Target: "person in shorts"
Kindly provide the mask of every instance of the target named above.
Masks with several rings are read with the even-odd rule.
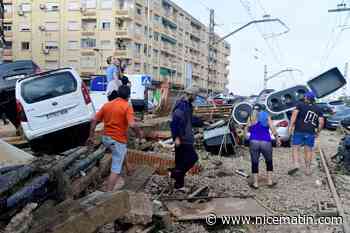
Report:
[[[306,169],[305,171],[306,175],[311,175],[311,163],[313,156],[313,149],[315,145],[315,140],[318,136],[322,129],[324,125],[324,120],[323,116],[322,111],[315,103],[315,94],[312,92],[307,92],[304,97],[303,101],[298,104],[296,108],[292,113],[291,122],[289,130],[289,134],[293,135],[292,140],[292,152],[293,168],[287,173],[290,175],[294,175],[299,169],[300,158],[299,160],[300,147],[304,147],[304,157]]]
[[[112,151],[112,162],[111,173],[108,179],[107,186],[103,188],[106,191],[112,191],[121,177],[120,176],[127,151],[128,129],[130,126],[138,135],[140,139],[144,135],[135,122],[134,117],[134,112],[132,106],[128,102],[130,95],[130,87],[123,85],[118,89],[118,98],[105,104],[96,115],[91,124],[90,136],[88,140],[88,145],[93,144],[96,125],[102,121],[104,124],[104,130],[102,140],[103,144]]]

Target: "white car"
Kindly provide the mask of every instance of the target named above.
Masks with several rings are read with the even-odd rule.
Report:
[[[54,70],[30,76],[24,79],[17,81],[16,86],[17,112],[24,135],[31,145],[34,150],[46,146],[51,149],[57,148],[63,150],[70,145],[83,144],[89,135],[89,129],[91,120],[96,113],[87,88],[76,71],[70,68],[64,68],[62,69]]]

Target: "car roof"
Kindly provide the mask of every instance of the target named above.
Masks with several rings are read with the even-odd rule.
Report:
[[[23,78],[17,81],[20,82],[24,80],[30,79],[34,77],[43,76],[55,73],[59,72],[58,71],[73,70],[73,68],[69,67],[64,67],[66,68],[61,68],[47,71],[36,74],[29,75],[24,78]]]

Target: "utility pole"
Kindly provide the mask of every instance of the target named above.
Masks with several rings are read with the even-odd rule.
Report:
[[[5,42],[4,29],[4,16],[5,12],[3,0],[0,0],[0,64],[3,63],[3,50],[5,46]]]
[[[209,30],[209,34],[208,53],[208,70],[207,89],[207,96],[209,96],[209,92],[211,76],[211,72],[214,71],[213,67],[214,67],[213,63],[214,59],[214,47],[213,47],[215,43],[215,13],[214,9],[210,9],[210,15]]]
[[[145,61],[147,62],[146,68],[146,72],[147,72],[149,76],[151,73],[151,69],[150,71],[151,66],[150,57],[150,19],[151,19],[150,15],[151,11],[150,8],[151,4],[151,0],[147,0],[147,33],[146,44],[147,48],[146,53],[146,57]]]
[[[344,72],[344,76],[345,80],[347,80],[348,74],[348,62],[345,63]],[[346,84],[343,88],[342,92],[343,91],[342,95],[343,93],[343,97],[346,97],[347,95],[347,87]]]
[[[267,76],[268,72],[267,69],[267,65],[264,65],[264,79],[263,90],[267,89],[267,80],[268,82]]]

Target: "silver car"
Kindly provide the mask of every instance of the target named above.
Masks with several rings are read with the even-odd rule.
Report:
[[[284,146],[290,146],[291,139],[290,138],[288,130],[290,123],[287,113],[283,113],[279,114],[271,115],[271,119],[273,120],[273,124],[275,127],[278,134],[279,135],[282,142]],[[249,141],[250,135],[249,131],[246,135],[246,141]],[[270,134],[273,141],[274,143],[276,139],[275,138],[272,134],[271,130],[270,129]]]

